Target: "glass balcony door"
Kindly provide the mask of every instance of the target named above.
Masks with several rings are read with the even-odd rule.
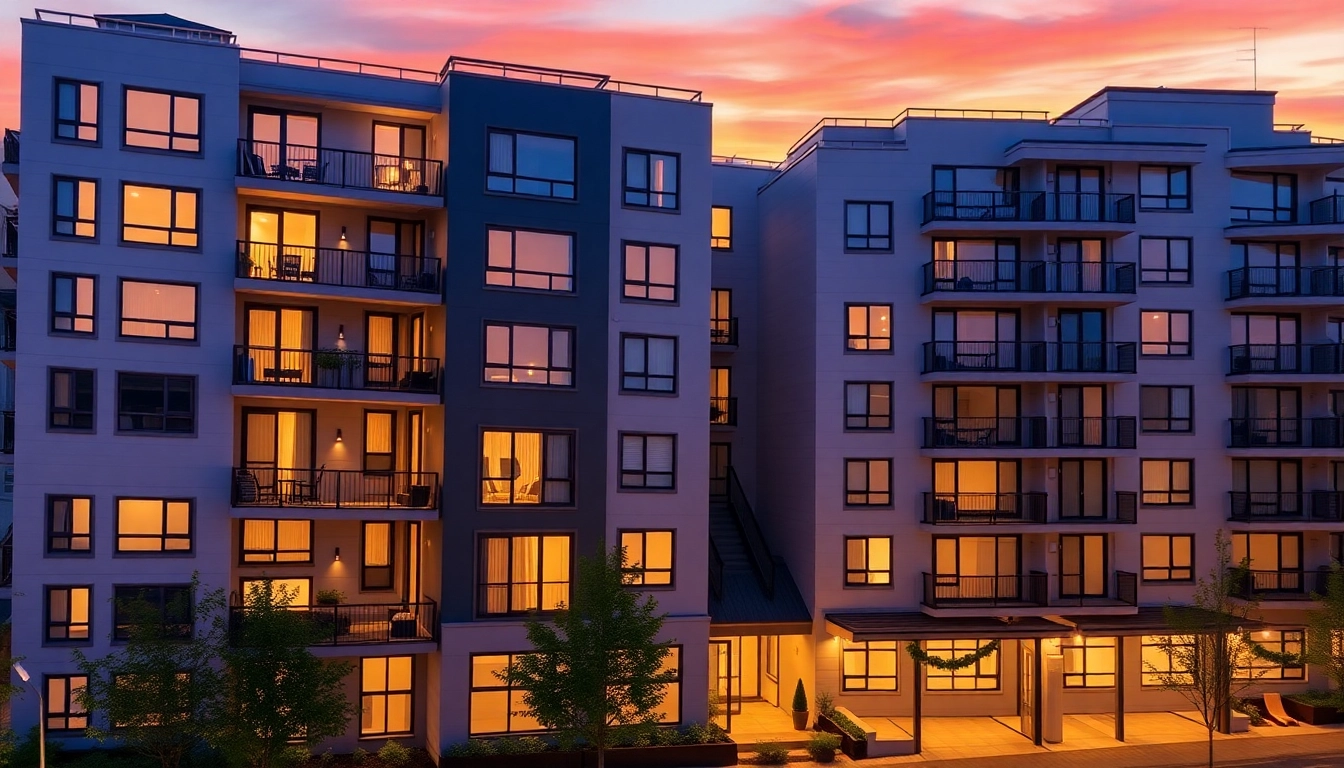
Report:
[[[936,461],[934,467],[934,489],[940,507],[949,506],[952,518],[972,518],[978,514],[987,516],[1010,517],[1021,514],[1017,495],[1020,489],[1020,465],[1018,461],[967,460],[963,461]]]
[[[322,181],[323,169],[319,164],[320,115],[271,110],[253,109],[250,116],[250,135],[252,154],[262,162],[266,175],[289,180]]]
[[[1085,535],[1063,534],[1059,536],[1060,580],[1060,597],[1106,597],[1106,585],[1108,571],[1107,554],[1107,537],[1103,534],[1091,534]]]
[[[422,269],[423,243],[423,222],[418,221],[370,217],[367,224],[368,256],[365,264],[367,285],[371,287],[399,288],[407,278],[417,282]]]
[[[398,338],[398,316],[385,314],[366,313],[366,354],[364,370],[366,387],[391,387],[397,383]]]
[[[374,183],[377,188],[398,191],[413,191],[418,187],[424,186],[426,132],[424,126],[418,126],[376,122],[373,126],[373,143]]]
[[[1296,460],[1248,459],[1233,459],[1233,512],[1235,516],[1294,516],[1301,513],[1301,462]]]
[[[1106,408],[1105,387],[1098,385],[1079,386],[1075,385],[1061,385],[1058,396],[1059,400],[1058,443],[1061,447],[1101,447],[1106,444],[1105,413]]]
[[[251,265],[250,276],[263,279],[312,281],[317,273],[316,254],[318,223],[317,214],[312,212],[265,208],[249,208],[248,213],[247,255]]]
[[[315,490],[314,456],[316,451],[315,410],[243,409],[242,467],[252,472],[257,482],[260,494],[288,501],[299,498],[305,490]]]
[[[1098,221],[1103,219],[1101,207],[1104,182],[1104,168],[1098,167],[1059,166],[1056,171],[1056,221]]]
[[[1008,536],[990,537],[962,536],[958,537],[936,537],[934,541],[934,566],[936,594],[939,599],[1010,599],[1018,597],[1021,592],[1019,583],[1020,543],[1018,537]]]
[[[1106,260],[1105,239],[1075,239],[1061,238],[1057,244],[1057,256],[1059,264],[1057,285],[1048,287],[1053,291],[1064,292],[1100,292],[1106,289],[1104,264]]]
[[[1104,459],[1060,459],[1060,502],[1059,517],[1063,520],[1101,520],[1107,517],[1106,482],[1107,478],[1106,463]]]
[[[1101,310],[1060,310],[1058,320],[1058,330],[1060,345],[1058,362],[1060,371],[1104,371],[1106,366],[1105,343],[1105,312]]]
[[[315,326],[314,309],[248,306],[246,318],[246,331],[248,351],[248,381],[286,384],[311,384],[313,380],[313,357]]]

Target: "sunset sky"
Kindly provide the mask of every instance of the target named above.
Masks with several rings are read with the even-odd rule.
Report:
[[[450,54],[605,73],[621,79],[700,89],[714,105],[716,153],[775,159],[808,127],[823,116],[889,117],[909,106],[1063,110],[1107,84],[1170,87],[1251,88],[1252,69],[1241,50],[1250,47],[1250,26],[1260,26],[1259,86],[1279,93],[1277,121],[1305,123],[1318,134],[1344,137],[1344,0],[688,0],[63,0],[54,6],[72,12],[166,12],[234,31],[243,46],[356,59],[436,70]],[[19,16],[32,16],[32,6],[0,0],[0,124],[18,124]]]

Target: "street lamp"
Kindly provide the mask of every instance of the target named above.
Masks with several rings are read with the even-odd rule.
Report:
[[[39,707],[39,768],[46,768],[45,753],[45,705],[41,688],[31,681],[31,677],[21,663],[13,663],[13,668],[23,682],[31,687],[37,695]]]

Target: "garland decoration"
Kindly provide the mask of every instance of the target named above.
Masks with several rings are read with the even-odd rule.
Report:
[[[1301,666],[1306,663],[1303,654],[1297,654],[1273,651],[1256,642],[1251,638],[1250,633],[1243,633],[1241,640],[1246,644],[1253,656],[1278,666]]]
[[[930,655],[920,647],[918,643],[913,641],[907,644],[906,650],[915,662],[944,671],[953,671],[969,667],[998,651],[1001,642],[996,639],[990,641],[973,652],[962,656],[949,659]]]

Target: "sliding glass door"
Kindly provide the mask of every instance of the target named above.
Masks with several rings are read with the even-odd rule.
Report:
[[[315,329],[314,309],[248,306],[246,318],[247,354],[249,370],[248,381],[287,384],[310,384],[313,380],[312,364]]]

